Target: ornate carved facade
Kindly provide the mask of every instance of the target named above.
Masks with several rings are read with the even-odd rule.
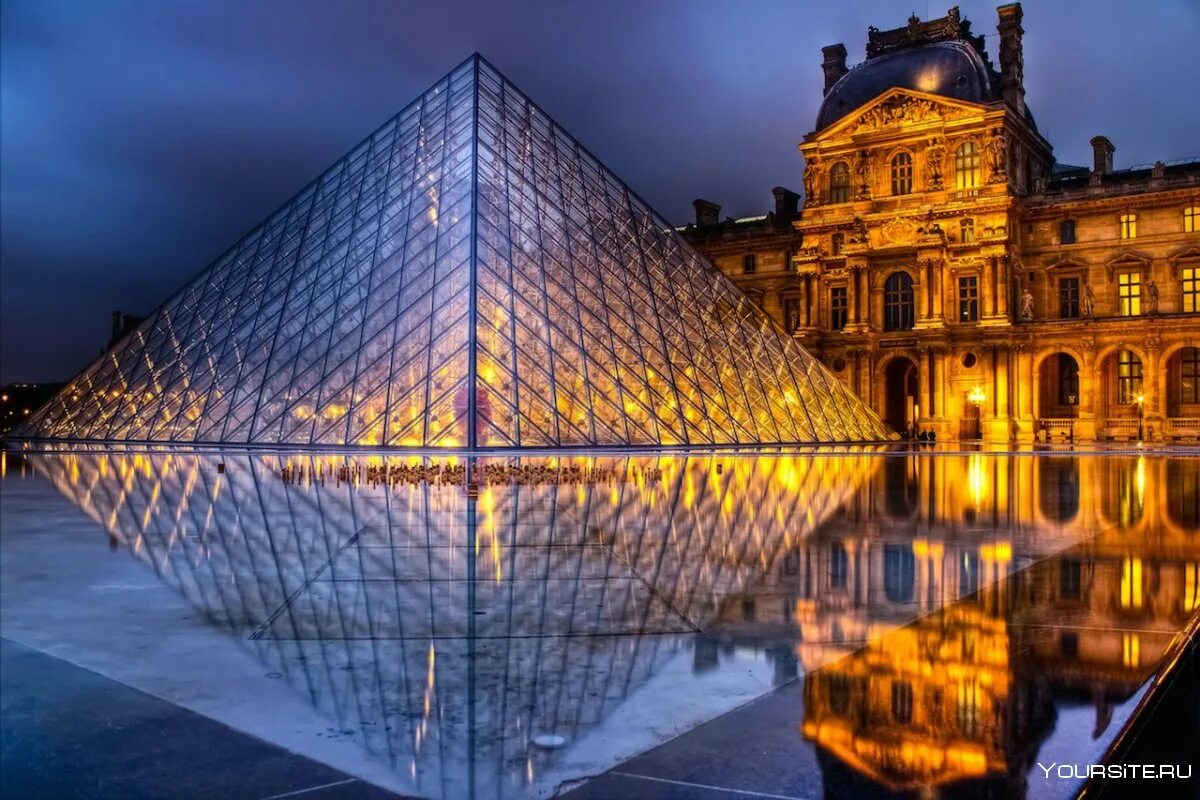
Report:
[[[805,161],[803,210],[795,215],[780,207],[766,217],[718,222],[715,205],[698,200],[698,222],[685,230],[694,243],[900,431],[935,431],[940,439],[980,438],[997,443],[1102,439],[1193,440],[1200,436],[1200,160],[1113,170],[1113,145],[1103,137],[1093,138],[1094,164],[1089,168],[1058,164],[1024,102],[1021,9],[1015,4],[999,8],[999,70],[956,10],[941,19],[883,32],[871,29],[867,61],[848,70],[842,44],[824,48],[826,92],[815,130],[799,145]]]

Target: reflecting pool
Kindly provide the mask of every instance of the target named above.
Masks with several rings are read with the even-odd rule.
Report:
[[[804,454],[461,459],[255,453],[74,451],[5,455],[5,494],[11,497],[15,480],[46,482],[94,522],[96,552],[120,551],[143,566],[358,747],[400,793],[436,798],[524,798],[589,788],[581,782],[666,742],[683,753],[704,724],[738,708],[739,726],[753,726],[757,708],[784,719],[776,740],[788,759],[732,757],[721,769],[722,787],[792,797],[869,797],[909,791],[956,791],[958,796],[1072,797],[1081,781],[1046,780],[1036,763],[1091,763],[1100,760],[1130,718],[1164,656],[1200,605],[1200,459],[1159,455],[912,453],[834,450]],[[678,758],[654,778],[661,786],[718,784]]]

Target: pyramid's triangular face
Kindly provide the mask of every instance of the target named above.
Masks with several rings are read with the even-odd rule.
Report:
[[[21,437],[117,441],[492,448],[574,446],[767,444],[883,440],[892,436],[879,419],[581,146],[481,58],[467,61],[366,140],[186,286],[129,336],[86,369],[16,434]]]

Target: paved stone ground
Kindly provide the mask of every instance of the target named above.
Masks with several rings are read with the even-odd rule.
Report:
[[[119,683],[7,639],[0,639],[0,797],[25,800],[56,800],[194,798],[333,800],[381,800],[400,797],[326,766]]]

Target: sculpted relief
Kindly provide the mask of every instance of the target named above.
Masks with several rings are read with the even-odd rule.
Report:
[[[935,119],[955,119],[967,115],[965,111],[940,104],[928,99],[899,95],[889,98],[864,112],[858,119],[855,126],[856,132],[867,132]]]

